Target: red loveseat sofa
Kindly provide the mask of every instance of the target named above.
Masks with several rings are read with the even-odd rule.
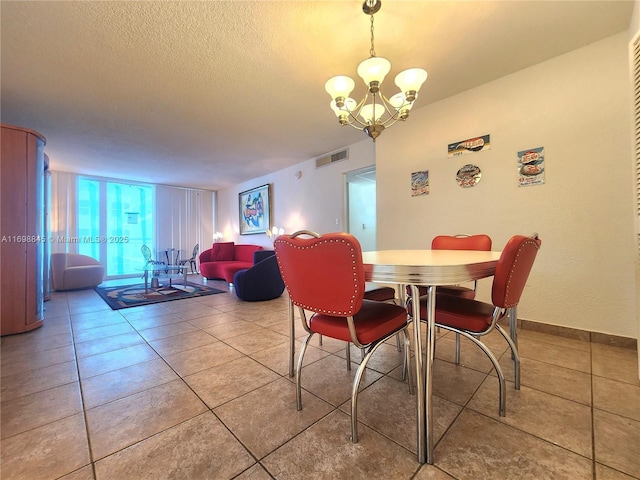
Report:
[[[253,245],[237,245],[232,242],[221,242],[214,243],[211,249],[204,250],[199,256],[200,268],[201,275],[208,279],[224,279],[229,283],[233,283],[233,278],[235,273],[240,270],[247,269],[253,266],[253,256],[255,251],[259,250],[263,250],[263,246]]]

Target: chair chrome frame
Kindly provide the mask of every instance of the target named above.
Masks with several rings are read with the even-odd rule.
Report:
[[[354,376],[351,395],[351,442],[358,443],[357,407],[359,387],[368,362],[377,349],[389,339],[402,332],[404,336],[404,363],[408,365],[410,353],[408,328],[410,324],[406,322],[402,327],[394,330],[383,337],[370,343],[363,343],[359,340],[356,329],[354,315],[336,316],[346,320],[351,342],[365,354]],[[296,385],[296,407],[298,411],[302,409],[302,368],[306,351],[311,340],[316,333],[311,330],[310,321],[316,313],[307,305],[300,305],[290,298],[290,309],[295,303],[301,319],[303,327],[308,334],[302,344],[295,371]],[[300,230],[286,237],[293,238],[303,235],[308,235],[314,238],[322,238],[318,233],[307,230]],[[413,395],[413,381],[410,367],[408,373],[409,392]],[[350,358],[349,341],[346,346],[347,361],[350,369]],[[278,256],[278,238],[273,244]],[[286,285],[286,275],[281,266],[281,272]],[[311,312],[311,317],[307,319],[307,312]]]
[[[514,386],[516,390],[520,390],[520,359],[517,347],[517,336],[515,340],[512,331],[508,334],[498,323],[508,317],[511,331],[512,321],[526,281],[541,243],[536,233],[530,237],[518,236],[512,237],[503,251],[496,273],[492,290],[492,300],[494,306],[490,324],[483,331],[477,332],[451,326],[438,321],[438,298],[453,297],[445,294],[436,297],[436,315],[435,325],[461,335],[474,343],[482,350],[492,363],[498,377],[499,387],[499,416],[506,416],[506,385],[503,372],[496,358],[489,348],[479,339],[484,336],[496,329],[508,343],[511,352],[511,357],[514,363]],[[535,252],[531,258],[524,260],[522,266],[517,265],[520,254],[525,245],[531,246],[532,242],[535,246]],[[504,292],[496,293],[496,279],[498,275],[505,278],[500,278],[506,285]],[[504,260],[505,254],[515,254],[515,257],[510,265]],[[514,272],[515,268],[522,268],[518,272],[522,277],[514,279]],[[515,252],[508,249],[513,249],[512,242],[520,242]],[[504,268],[508,266],[508,270],[504,272],[497,272],[502,264]],[[474,300],[460,299],[459,301],[477,302]],[[512,285],[512,279],[514,284],[519,283],[521,285]],[[508,291],[511,285],[512,292]],[[528,260],[531,264],[527,265]]]

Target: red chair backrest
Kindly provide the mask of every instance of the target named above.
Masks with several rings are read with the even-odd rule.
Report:
[[[291,300],[296,305],[314,312],[337,316],[352,316],[360,310],[365,290],[364,269],[360,243],[354,236],[346,233],[329,233],[319,237],[307,238],[291,235],[281,235],[273,242],[280,271]]]
[[[490,251],[492,246],[492,241],[490,237],[484,234],[477,234],[479,235],[461,236],[454,236],[440,235],[435,237],[432,241],[431,248],[435,250],[467,250]]]
[[[497,265],[494,277],[492,292],[492,301],[494,305],[503,308],[508,308],[516,306],[519,301],[530,272],[538,251],[541,245],[541,240],[536,237],[529,237],[521,235],[516,235],[509,240],[503,250]]]

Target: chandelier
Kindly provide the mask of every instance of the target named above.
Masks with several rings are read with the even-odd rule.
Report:
[[[390,126],[401,120],[406,120],[418,94],[418,90],[427,78],[426,70],[419,68],[413,68],[402,71],[395,78],[395,84],[400,88],[400,92],[388,98],[382,93],[382,82],[391,69],[391,63],[385,58],[376,56],[374,45],[374,14],[380,10],[382,0],[365,0],[363,4],[363,12],[370,16],[371,25],[370,29],[371,35],[370,57],[359,64],[357,72],[368,88],[367,92],[362,100],[358,104],[354,99],[349,97],[355,86],[354,80],[347,76],[336,76],[328,80],[325,85],[325,89],[332,98],[330,106],[338,118],[340,125],[349,125],[357,129],[361,129],[375,141],[385,128]],[[370,94],[371,102],[367,103]]]

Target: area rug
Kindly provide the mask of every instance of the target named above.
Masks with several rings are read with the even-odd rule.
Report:
[[[113,310],[177,300],[209,295],[214,294],[223,293],[226,291],[203,285],[189,282],[186,288],[179,280],[177,284],[170,286],[163,286],[159,288],[148,288],[146,294],[144,284],[127,285],[108,287],[95,287],[94,289]]]

